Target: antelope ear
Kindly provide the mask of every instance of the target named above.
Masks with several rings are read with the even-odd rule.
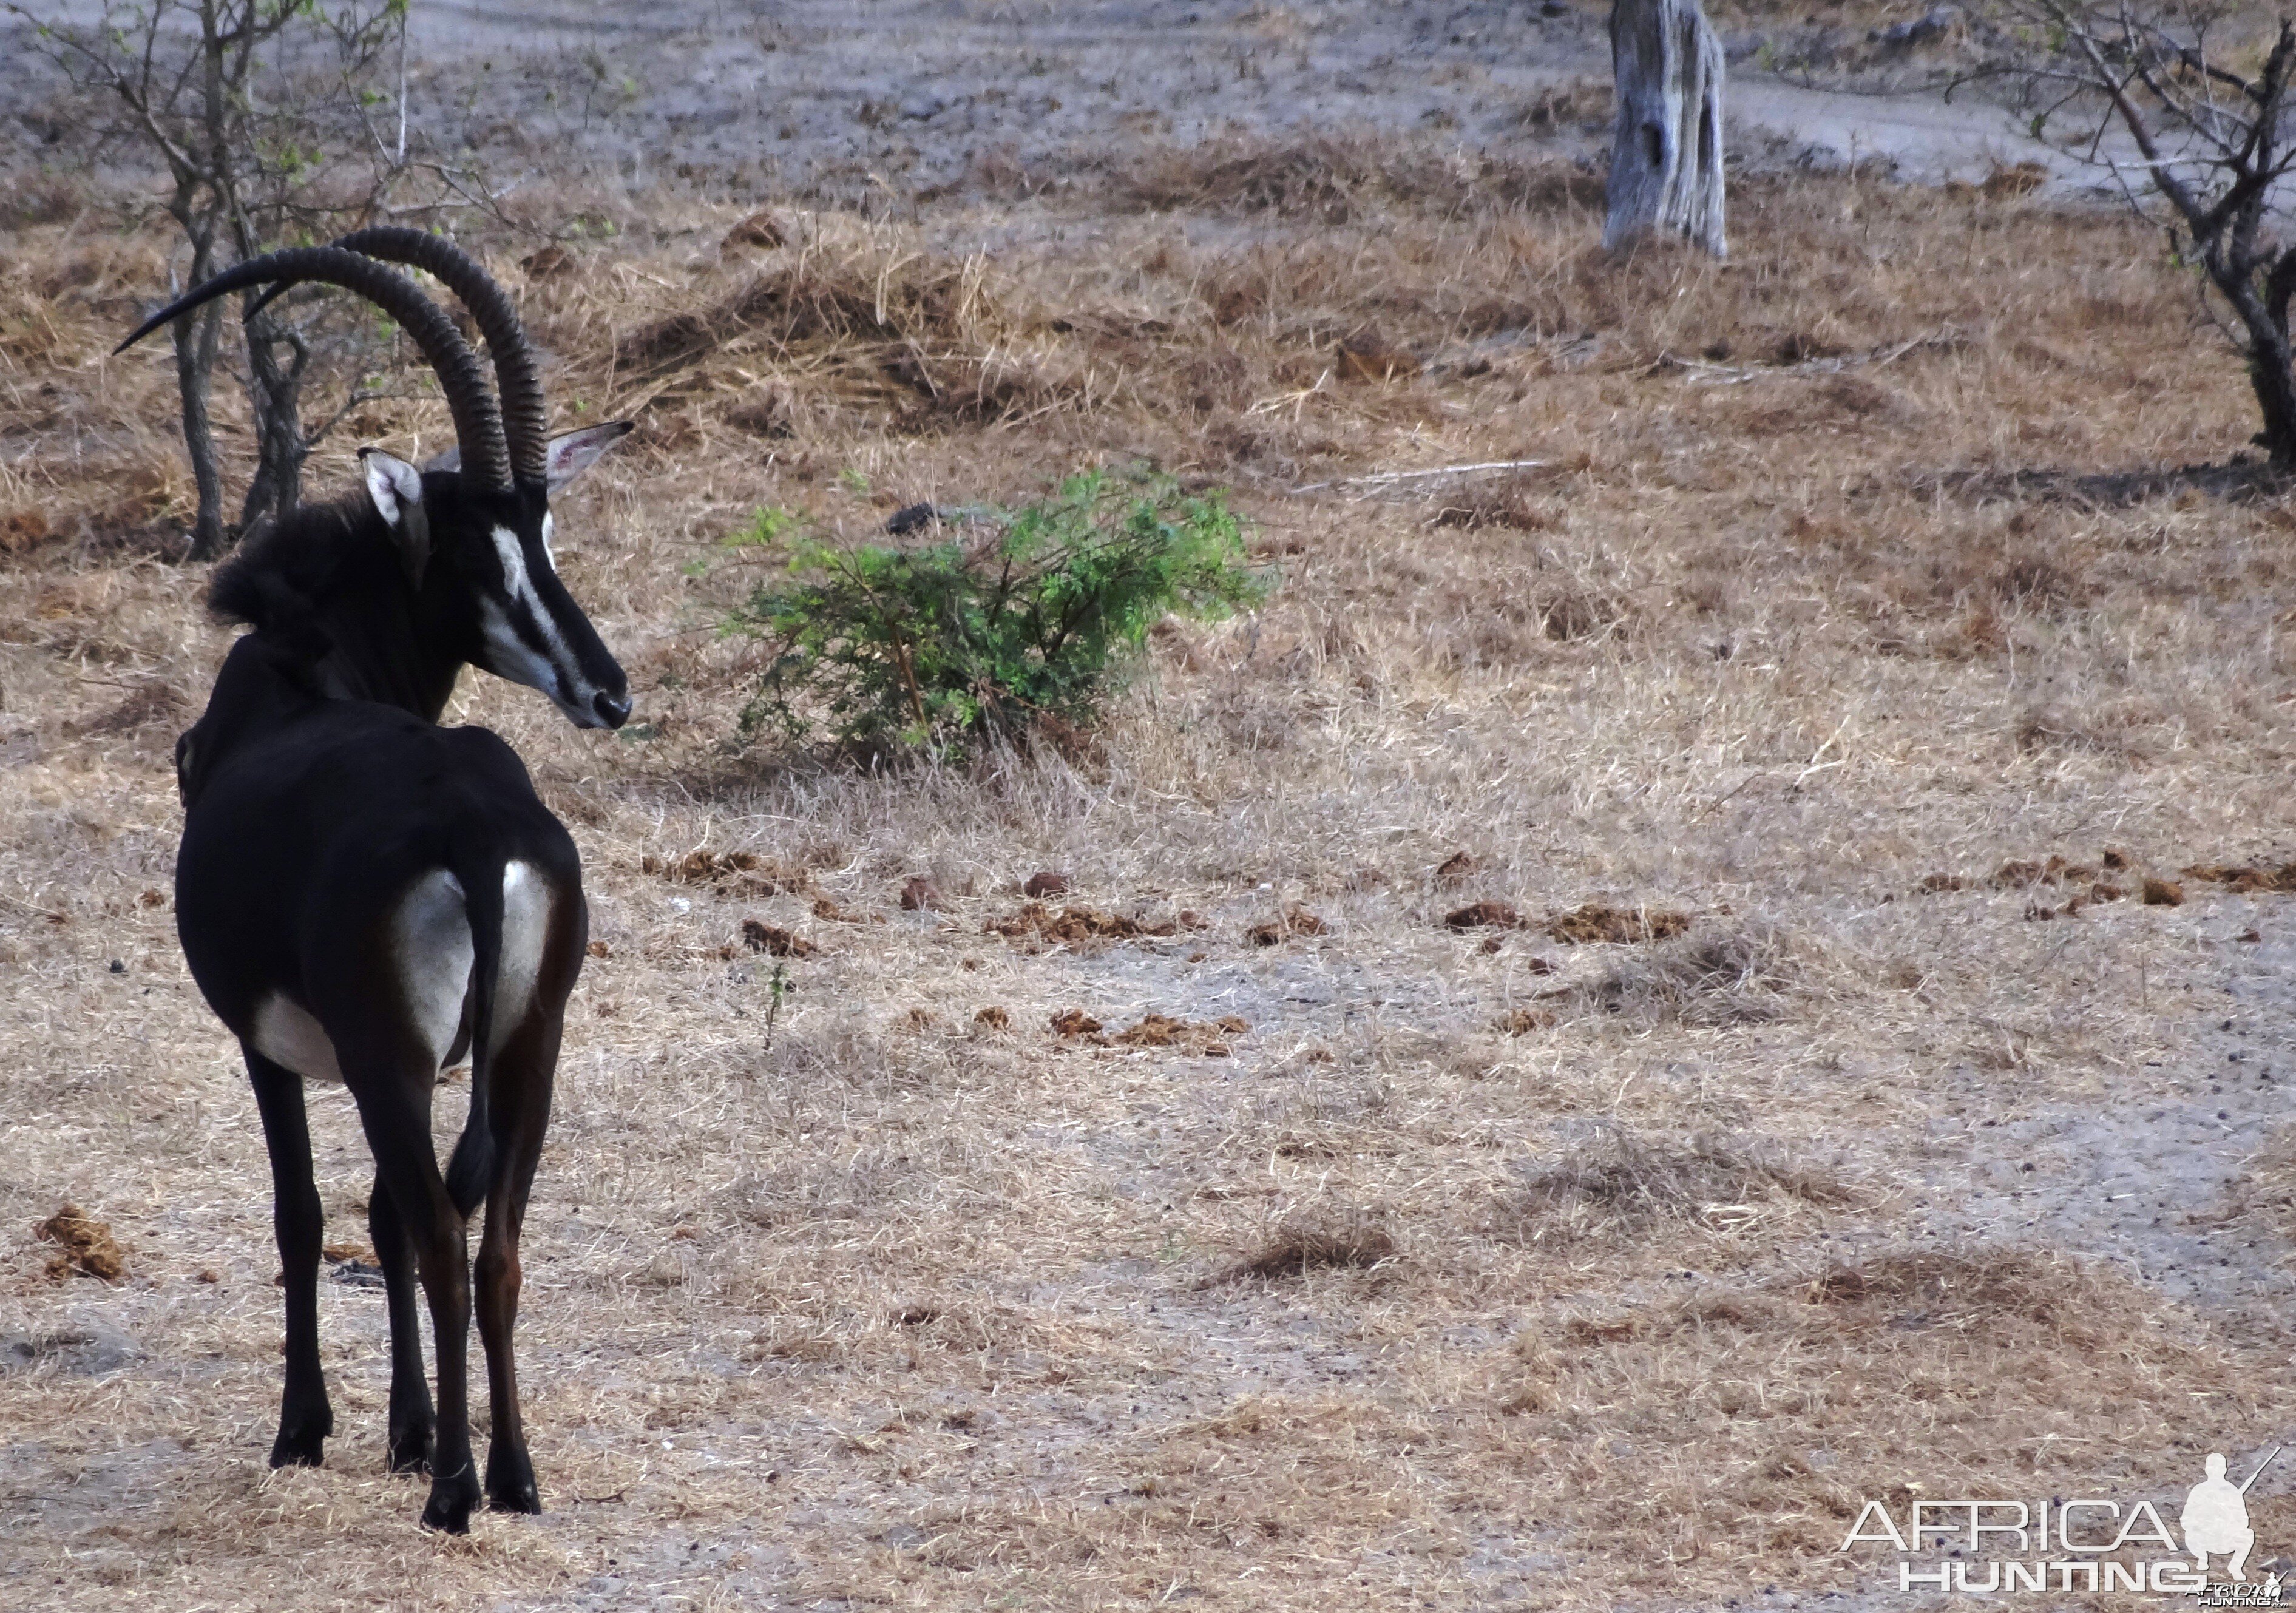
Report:
[[[545,477],[547,490],[554,493],[572,480],[633,429],[634,422],[621,421],[577,430],[554,436],[546,444]]]
[[[420,473],[409,463],[374,448],[360,449],[366,487],[373,503],[390,531],[410,586],[419,590],[430,554],[430,546]]]

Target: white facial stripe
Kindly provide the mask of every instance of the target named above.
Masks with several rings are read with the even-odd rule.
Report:
[[[554,570],[554,551],[553,547],[554,522],[551,514],[546,511],[542,520],[540,536],[545,556]]]
[[[510,528],[494,527],[492,535],[504,575],[504,592],[515,607],[521,607],[544,642],[539,649],[525,641],[503,606],[492,599],[482,599],[482,626],[495,656],[495,672],[546,692],[562,704],[584,705],[594,691],[589,689],[552,615],[545,610],[532,583],[522,545]]]

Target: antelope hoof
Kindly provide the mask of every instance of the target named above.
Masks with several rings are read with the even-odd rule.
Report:
[[[395,1474],[426,1474],[430,1471],[433,1434],[431,1424],[426,1422],[391,1431],[388,1444],[389,1470]]]
[[[274,1469],[290,1466],[318,1467],[324,1464],[324,1441],[332,1434],[332,1410],[323,1405],[316,1413],[283,1418],[270,1453],[269,1465]]]
[[[529,1458],[522,1450],[506,1455],[498,1452],[490,1455],[486,1484],[487,1501],[490,1511],[538,1514],[542,1510]]]
[[[460,1482],[436,1481],[420,1521],[423,1527],[449,1535],[468,1534],[470,1515],[480,1496],[475,1480],[468,1476],[466,1471]]]

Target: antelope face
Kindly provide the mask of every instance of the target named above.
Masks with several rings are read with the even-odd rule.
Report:
[[[632,711],[626,675],[555,572],[547,495],[571,480],[631,428],[626,422],[562,434],[549,442],[547,485],[502,491],[467,487],[451,463],[436,462],[427,474],[378,451],[365,454],[369,495],[390,526],[420,597],[444,609],[466,660],[500,677],[539,690],[578,728],[619,728]]]

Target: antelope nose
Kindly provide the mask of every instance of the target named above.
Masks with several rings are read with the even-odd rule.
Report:
[[[627,695],[617,695],[602,692],[594,698],[594,709],[605,726],[610,729],[619,729],[627,720],[632,709],[632,702]]]

